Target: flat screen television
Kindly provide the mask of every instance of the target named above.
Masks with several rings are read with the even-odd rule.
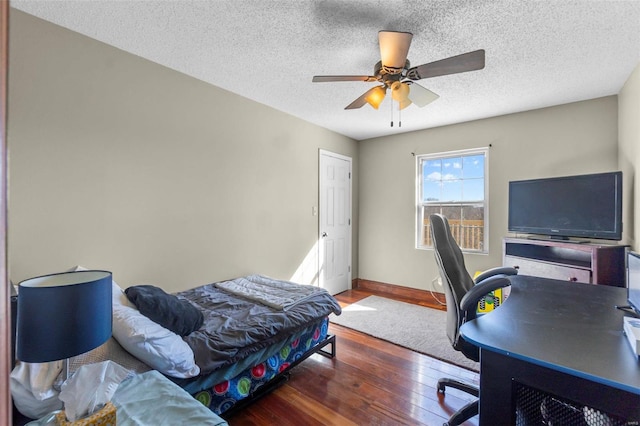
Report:
[[[640,314],[640,254],[629,251],[627,257],[627,276],[628,298],[628,302],[631,308],[638,314]]]
[[[509,182],[508,223],[508,231],[515,233],[535,234],[552,238],[565,239],[573,237],[615,240],[619,241],[622,237],[622,171],[613,172],[516,181]]]

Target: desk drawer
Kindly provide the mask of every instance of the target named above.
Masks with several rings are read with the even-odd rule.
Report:
[[[504,266],[518,267],[519,274],[549,278],[561,280],[572,281],[587,283],[591,283],[591,270],[565,266],[513,256],[504,256]]]

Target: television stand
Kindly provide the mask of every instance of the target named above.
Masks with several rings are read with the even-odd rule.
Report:
[[[520,274],[578,282],[625,287],[625,263],[626,245],[615,245],[599,244],[590,242],[527,238],[503,238],[503,265],[517,268]]]

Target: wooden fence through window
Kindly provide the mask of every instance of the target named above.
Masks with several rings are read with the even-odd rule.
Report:
[[[462,249],[477,250],[481,251],[483,249],[484,237],[484,220],[454,220],[448,219],[452,235],[458,244]],[[425,218],[424,223],[423,244],[426,246],[433,246],[429,220]]]

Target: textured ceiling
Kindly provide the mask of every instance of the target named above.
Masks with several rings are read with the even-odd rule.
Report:
[[[38,1],[10,0],[13,7],[318,125],[358,140],[439,126],[616,94],[640,61],[640,0],[619,1],[555,0],[517,1],[338,0],[114,1]],[[311,83],[312,75],[370,74],[379,58],[378,30],[411,31],[414,35],[408,58],[414,66],[479,49],[486,50],[486,65],[484,70],[420,80],[420,84],[441,96],[438,100],[422,108],[412,105],[402,111],[402,126],[390,127],[391,115],[390,95],[376,111],[368,105],[356,110],[343,109],[376,83],[358,82]]]

